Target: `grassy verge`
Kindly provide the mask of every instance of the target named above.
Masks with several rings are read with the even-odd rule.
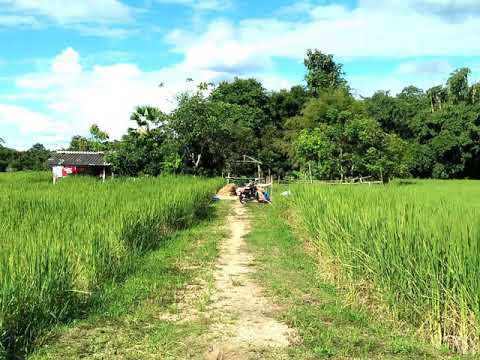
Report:
[[[297,344],[291,347],[289,356],[293,359],[344,358],[367,359],[407,359],[456,358],[447,352],[437,351],[416,339],[415,335],[410,329],[388,321],[379,320],[369,311],[352,304],[346,292],[328,282],[319,273],[319,266],[298,236],[293,233],[285,215],[285,210],[278,206],[262,207],[252,206],[252,231],[247,240],[251,251],[255,253],[258,270],[256,275],[268,294],[274,297],[280,307],[278,317],[292,327],[296,328],[300,338]]]
[[[189,229],[180,231],[170,238],[162,248],[155,250],[138,260],[134,270],[121,286],[113,284],[107,287],[98,298],[93,313],[87,319],[56,328],[50,334],[39,341],[37,351],[28,358],[33,360],[62,359],[182,359],[191,357],[202,349],[202,344],[196,343],[196,338],[207,330],[207,325],[195,318],[178,321],[172,319],[182,317],[179,304],[183,302],[184,287],[200,281],[207,283],[211,280],[212,267],[218,254],[218,244],[226,234],[224,223],[229,204],[217,204],[215,216]],[[197,298],[192,306],[202,308],[207,298]]]

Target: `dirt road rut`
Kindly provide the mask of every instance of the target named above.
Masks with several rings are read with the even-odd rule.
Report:
[[[218,320],[211,325],[210,330],[211,344],[204,355],[204,359],[250,359],[281,358],[294,336],[294,331],[284,324],[269,316],[275,308],[271,300],[262,295],[262,289],[252,278],[252,274],[256,271],[253,265],[254,257],[247,251],[244,237],[248,234],[250,225],[246,207],[235,201],[227,221],[230,231],[230,235],[221,246],[221,250],[216,269],[214,273],[215,289],[209,309]]]

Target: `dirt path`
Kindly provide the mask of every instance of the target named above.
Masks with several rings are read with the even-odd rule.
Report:
[[[218,319],[211,325],[208,336],[211,345],[204,355],[204,359],[247,359],[286,358],[286,349],[294,335],[294,331],[284,324],[269,316],[276,307],[267,298],[262,295],[262,289],[252,280],[252,274],[256,271],[253,265],[254,257],[247,251],[244,237],[248,234],[250,226],[246,208],[237,201],[232,204],[232,211],[227,219],[230,235],[223,243],[214,276],[215,288],[207,311],[212,313],[210,318]]]

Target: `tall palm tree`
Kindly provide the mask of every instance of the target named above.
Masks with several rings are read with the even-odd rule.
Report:
[[[136,122],[140,130],[147,133],[150,132],[151,125],[158,125],[162,121],[164,117],[164,113],[156,107],[148,106],[138,106],[132,114],[130,118],[131,120]]]

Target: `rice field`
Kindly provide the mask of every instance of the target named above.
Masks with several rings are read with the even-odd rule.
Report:
[[[418,181],[407,185],[399,183],[383,186],[352,186],[348,187],[317,185],[291,187],[294,196],[288,200],[324,260],[332,261],[341,274],[342,280],[352,285],[369,284],[379,291],[397,316],[415,326],[436,345],[446,344],[451,348],[464,353],[479,352],[480,286],[480,183],[473,181]]]
[[[203,179],[188,177],[167,177],[108,181],[103,184],[96,179],[76,177],[64,179],[55,186],[51,184],[50,173],[17,173],[13,174],[0,174],[0,355],[25,348],[40,332],[53,324],[75,318],[107,282],[119,280],[128,272],[129,262],[132,258],[159,246],[174,230],[186,227],[207,214],[211,201],[211,196],[220,185],[218,179]]]

